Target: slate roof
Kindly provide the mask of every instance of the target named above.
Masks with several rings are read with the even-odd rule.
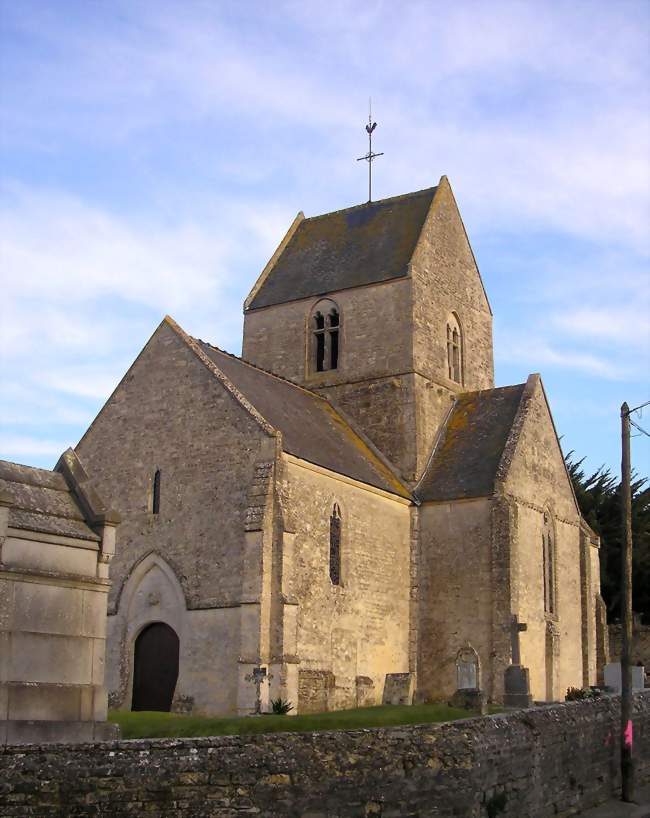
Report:
[[[431,188],[302,220],[249,305],[250,310],[294,300],[333,292],[339,290],[406,276],[409,263],[437,188]]]
[[[9,509],[9,527],[27,529],[38,532],[78,538],[97,542],[101,539],[86,523],[82,512],[63,475],[56,472],[0,460],[0,493],[6,493],[11,498],[11,505]]]
[[[314,393],[247,363],[204,342],[195,340],[202,351],[271,426],[282,434],[284,451],[299,458],[394,494],[409,498],[409,491],[383,462],[327,401]]]
[[[524,391],[525,384],[465,393],[458,396],[439,438],[425,473],[415,490],[416,496],[423,501],[439,501],[488,496],[493,493],[496,473]]]

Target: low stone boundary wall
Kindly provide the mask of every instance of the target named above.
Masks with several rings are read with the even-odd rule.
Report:
[[[202,739],[126,741],[90,745],[6,747],[0,756],[0,815],[69,818],[80,816],[173,816],[177,818],[232,818],[249,814],[267,818],[423,818],[428,815],[443,818],[540,818],[569,815],[611,797],[618,783],[618,730],[620,698],[606,697],[599,700],[562,704],[438,725],[412,726],[351,731]],[[635,752],[638,784],[650,780],[650,691],[635,695]]]

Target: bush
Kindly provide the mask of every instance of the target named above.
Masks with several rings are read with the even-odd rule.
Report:
[[[568,687],[565,699],[567,701],[573,701],[586,700],[600,697],[601,691],[597,688],[586,688]]]
[[[290,701],[286,701],[280,698],[275,700],[271,700],[272,714],[284,715],[293,710],[293,706]]]

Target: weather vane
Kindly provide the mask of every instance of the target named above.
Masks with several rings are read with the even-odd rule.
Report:
[[[372,121],[371,103],[371,99],[369,99],[369,116],[368,123],[365,127],[369,140],[369,150],[366,155],[357,159],[357,161],[367,160],[368,164],[369,176],[368,186],[369,194],[368,202],[372,202],[372,163],[374,159],[384,154],[383,152],[377,153],[373,153],[372,148],[372,134],[377,126],[377,123]]]

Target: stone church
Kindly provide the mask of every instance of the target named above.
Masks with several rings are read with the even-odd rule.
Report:
[[[245,300],[242,358],[186,334],[170,317],[165,317],[75,449],[81,461],[123,520],[111,574],[108,626],[107,682],[113,707],[219,714],[249,713],[280,696],[302,712],[380,703],[397,678],[405,701],[446,700],[459,687],[459,662],[474,662],[474,680],[493,702],[503,700],[505,668],[518,660],[528,668],[534,700],[562,699],[567,687],[594,684],[604,651],[598,540],[580,516],[541,379],[535,373],[518,385],[494,387],[492,312],[448,179],[444,176],[436,187],[307,219],[300,212]],[[515,658],[511,629],[514,615],[524,626]]]

